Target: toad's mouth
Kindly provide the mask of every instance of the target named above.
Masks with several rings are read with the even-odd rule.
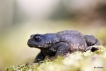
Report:
[[[30,47],[34,47],[33,43],[32,45],[32,40],[30,38],[27,43],[28,46]]]

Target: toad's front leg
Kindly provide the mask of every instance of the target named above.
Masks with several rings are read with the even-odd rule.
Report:
[[[38,63],[43,60],[44,60],[45,57],[43,53],[41,51],[36,57],[34,61],[34,63]]]

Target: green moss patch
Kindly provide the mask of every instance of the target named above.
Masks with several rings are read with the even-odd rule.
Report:
[[[103,46],[99,46],[98,48],[100,49],[94,52],[91,52],[90,50],[86,52],[75,52],[71,54],[69,54],[65,57],[59,57],[56,59],[52,61],[47,59],[42,63],[37,64],[39,63],[34,64],[36,63],[23,64],[18,66],[14,66],[14,65],[9,67],[4,70],[5,71],[106,71],[106,48]]]

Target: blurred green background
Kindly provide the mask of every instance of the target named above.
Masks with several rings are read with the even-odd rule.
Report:
[[[27,45],[27,41],[29,38],[31,34],[40,33],[52,33],[64,30],[77,30],[83,33],[84,34],[92,34],[100,40],[101,44],[105,46],[106,44],[106,1],[104,0],[44,0],[46,1],[40,0],[0,0],[0,70],[1,70],[11,65],[18,65],[27,62],[32,62],[35,57],[38,54],[39,50],[34,48],[29,48]]]

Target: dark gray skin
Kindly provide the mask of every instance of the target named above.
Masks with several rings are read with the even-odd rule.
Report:
[[[64,56],[65,55],[68,53],[71,53],[77,51],[86,52],[86,51],[91,49],[92,46],[96,45],[100,45],[99,41],[93,36],[91,35],[84,35],[77,31],[71,30],[67,30],[63,31],[55,33],[40,34],[36,34],[32,35],[31,36],[27,43],[29,47],[39,48],[41,50],[40,52],[35,59],[34,63],[37,63],[45,59],[46,56],[51,57],[49,58],[54,57],[54,58],[60,55]],[[94,51],[98,49],[94,48],[92,50]]]

